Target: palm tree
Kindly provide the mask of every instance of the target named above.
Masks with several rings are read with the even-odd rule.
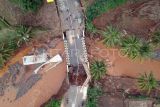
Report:
[[[104,43],[105,45],[110,47],[114,47],[121,44],[121,36],[120,32],[116,29],[110,26],[108,27],[107,28],[103,33],[102,33],[104,37]]]
[[[158,84],[151,71],[149,74],[146,74],[146,72],[143,76],[142,74],[138,79],[138,83],[140,88],[141,89],[148,92],[146,93],[149,94],[150,94],[151,90],[155,89],[156,88]]]
[[[140,55],[140,52],[139,52],[142,45],[141,44],[140,39],[139,41],[136,37],[132,36],[130,36],[122,40],[121,51],[124,55],[126,55],[130,58],[134,59]]]
[[[140,57],[145,58],[150,58],[153,54],[153,50],[151,46],[149,45],[151,44],[149,44],[145,42],[144,42],[142,46],[140,48]]]
[[[16,28],[16,32],[17,36],[16,34],[17,40],[17,45],[19,46],[24,43],[27,43],[31,37],[32,29],[32,27],[26,28],[28,27],[22,26]]]
[[[106,71],[106,66],[103,61],[99,61],[98,60],[94,61],[91,65],[91,74],[93,78],[93,79],[98,80],[104,75],[105,75],[107,70]]]

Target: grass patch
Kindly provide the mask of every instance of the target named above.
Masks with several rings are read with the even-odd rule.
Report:
[[[127,2],[127,0],[96,0],[92,5],[88,7],[86,12],[87,20],[89,21],[93,21],[93,19],[102,14],[106,12],[111,9],[113,9]]]
[[[102,90],[100,88],[94,87],[90,87],[88,90],[88,94],[87,92],[88,96],[86,104],[86,107],[98,107],[98,100],[99,98],[102,94]]]
[[[8,0],[20,7],[22,10],[27,11],[35,11],[42,5],[43,1],[44,0]]]
[[[49,101],[48,104],[45,105],[45,107],[60,107],[61,101],[59,100],[53,99]]]
[[[87,19],[86,26],[87,31],[90,31],[88,32],[95,34],[93,33],[97,33],[98,30],[96,29],[92,22],[97,16],[99,16],[104,13],[110,10],[111,9],[113,9],[127,2],[127,0],[95,0],[95,2],[91,5],[87,7],[86,11],[86,15]]]

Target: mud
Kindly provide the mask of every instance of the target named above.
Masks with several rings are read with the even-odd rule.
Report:
[[[152,33],[159,29],[160,29],[160,1],[158,0],[144,0],[134,3],[130,3],[109,11],[106,13],[98,17],[93,21],[94,25],[99,29],[105,29],[107,25],[108,26],[111,25],[118,28],[119,30],[123,31],[125,30],[128,34],[137,36],[138,37],[148,39],[151,37]]]

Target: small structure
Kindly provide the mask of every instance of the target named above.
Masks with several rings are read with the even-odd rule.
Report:
[[[51,3],[55,1],[56,0],[47,0],[47,3]]]
[[[63,61],[61,56],[58,54],[57,55],[53,57],[49,60],[40,66],[35,70],[34,71],[35,74],[37,74],[40,69],[44,66],[50,63],[53,63],[53,65],[49,68],[46,70],[44,71],[46,72],[55,67],[60,63]]]
[[[50,59],[49,61],[47,58],[47,54],[43,54],[41,55],[24,56],[23,59],[23,65],[32,65],[33,64],[44,63],[35,70],[34,71],[35,74],[37,74],[40,69],[44,66],[48,64],[53,63],[53,65],[49,68],[46,70],[45,71],[45,72],[55,67],[60,63],[63,61],[61,56],[58,54]]]
[[[21,59],[23,59],[23,65],[30,65],[35,64],[42,63],[47,61],[47,55],[48,54],[44,53],[40,55],[37,55],[25,56]]]

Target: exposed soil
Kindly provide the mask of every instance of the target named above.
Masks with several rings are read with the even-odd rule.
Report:
[[[152,32],[156,31],[156,30],[160,29],[160,1],[158,0],[143,0],[136,3],[131,4],[129,3],[127,4],[110,11],[96,18],[93,23],[95,24],[98,29],[105,29],[107,25],[108,26],[111,25],[117,27],[119,30],[124,31],[124,30],[129,34],[138,36],[138,37],[147,39],[151,36]]]
[[[157,91],[152,91],[151,95],[147,98],[147,94],[138,88],[137,83],[137,79],[126,77],[118,77],[110,76],[106,75],[102,80],[101,79],[99,84],[102,86],[103,94],[99,99],[98,107],[142,107],[141,105],[144,104],[144,106],[143,107],[153,107],[153,103],[156,101],[155,99],[159,98],[160,94],[160,87],[157,87]],[[142,100],[138,99],[139,95],[140,96],[146,96],[146,100],[145,98]],[[155,94],[152,94],[153,93]]]
[[[5,92],[4,93],[1,97],[0,95],[0,105],[3,107],[11,107],[9,106],[17,107],[21,107],[25,105],[25,107],[41,107],[39,106],[49,100],[52,96],[57,94],[59,91],[63,82],[66,77],[66,65],[65,58],[64,61],[64,62],[60,64],[56,67],[46,72],[46,70],[52,65],[48,65],[43,68],[39,73],[42,75],[42,79],[39,79],[39,77],[31,78],[33,71],[38,65],[33,66],[33,65],[26,67],[25,68],[25,75],[20,75],[19,72],[17,76],[16,76],[18,80],[24,81],[24,82],[21,83],[14,86],[11,84],[4,89]],[[30,45],[34,47],[34,48],[30,49],[33,50],[27,54],[33,54],[32,51],[35,52],[36,50],[35,48],[41,49],[40,47],[46,48],[49,52],[50,54],[48,55],[52,56],[56,55],[58,53],[62,55],[63,57],[64,58],[64,51],[63,42],[61,39],[57,38],[49,40],[50,39],[39,38],[42,40],[38,40],[38,43],[33,45]],[[18,90],[20,90],[18,95],[18,99],[16,100],[15,100],[17,96]],[[20,58],[18,59],[16,59],[20,62],[22,62],[22,59]],[[52,44],[55,47],[48,47]],[[20,80],[18,76],[22,76]],[[33,78],[34,79],[37,81],[34,82]],[[25,79],[26,80],[28,81],[25,82]],[[60,92],[61,94],[64,92]],[[38,82],[37,82],[38,79],[39,81]]]
[[[8,0],[0,0],[0,16],[5,18],[7,21],[8,22],[13,25],[24,25],[37,27],[41,27],[45,29],[49,29],[52,34],[52,36],[56,36],[61,34],[60,23],[55,3],[47,3],[46,0],[44,0],[44,4],[39,8],[37,12],[26,12],[22,11],[19,7],[12,3]]]
[[[160,80],[160,68],[159,70],[160,65],[160,61],[155,60],[151,59],[147,59],[141,60],[140,59],[134,60],[129,59],[127,56],[123,56],[120,51],[121,50],[111,48],[107,48],[103,45],[102,41],[92,40],[91,40],[88,38],[87,38],[88,52],[89,55],[88,55],[90,59],[101,59],[105,61],[108,66],[107,70],[108,68],[107,74],[114,76],[130,76],[128,77],[138,78],[140,74],[147,73],[148,73],[152,72],[156,79],[159,80]]]
[[[32,47],[32,46],[29,45],[29,46],[21,48],[16,54],[15,52],[15,56],[12,57],[9,61],[10,62],[7,62],[5,66],[1,69],[0,70],[0,77],[7,71],[8,71],[9,66],[16,63],[18,61],[20,61],[21,64],[23,62],[21,60],[23,56],[27,54],[27,53],[31,51]]]
[[[6,89],[4,96],[0,97],[0,104],[4,107],[16,106],[17,107],[22,107],[22,105],[25,105],[25,107],[38,107],[42,104],[49,100],[53,95],[57,94],[57,93],[61,86],[66,75],[66,63],[64,62],[59,65],[51,70],[45,73],[43,72],[48,66],[42,69],[39,73],[43,75],[41,80],[38,81],[27,93],[17,100],[15,100],[16,96],[17,90],[16,88],[12,87]],[[138,61],[140,60],[133,61],[130,59],[126,57],[120,56],[120,54],[118,54],[119,50],[114,50],[114,51],[110,49],[105,47],[102,43],[96,40],[90,40],[88,37],[87,40],[88,54],[90,59],[101,59],[105,60],[107,65],[109,65],[107,74],[115,76],[127,76],[137,78],[140,73],[153,71],[153,73],[157,79],[160,79],[159,72],[159,70],[160,62],[154,60],[150,60]],[[131,88],[130,86],[131,85],[132,85],[132,88],[136,87],[135,80],[130,79],[132,80],[127,80],[127,84],[125,79],[123,84],[123,81],[118,79],[115,81],[118,81],[122,84],[116,83],[116,87],[122,87],[117,90],[121,90]],[[55,48],[56,49],[50,49],[51,55],[55,55],[57,53],[61,53],[63,57],[64,53],[63,41],[57,38],[58,43]],[[107,93],[108,92],[110,91],[106,89],[114,88],[113,89],[112,91],[114,91],[115,87],[111,87],[107,88],[107,86],[113,86],[113,81],[112,84],[106,86],[106,85],[109,80],[105,80],[104,84],[103,85],[105,86],[104,89]],[[26,69],[30,70],[26,72],[31,72],[28,74],[32,74],[30,73],[36,68],[32,66]],[[44,43],[44,47],[48,47],[45,45]],[[44,40],[43,38],[40,39]],[[115,53],[112,52],[116,51],[115,52]],[[48,82],[51,81],[53,82]],[[134,83],[132,84],[129,83]]]

